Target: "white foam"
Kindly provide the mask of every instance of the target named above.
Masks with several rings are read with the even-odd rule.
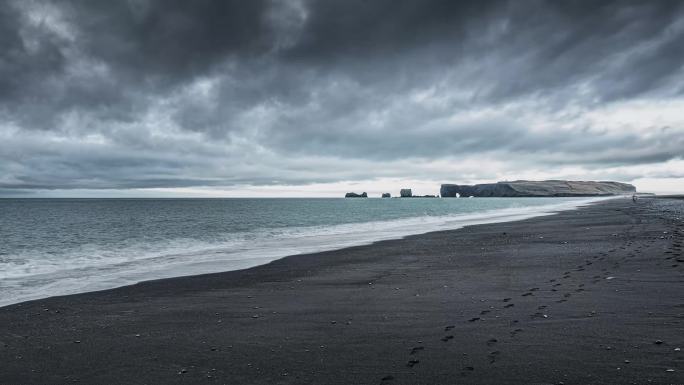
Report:
[[[0,285],[0,306],[40,298],[114,288],[147,280],[244,269],[264,264],[289,255],[333,250],[434,231],[456,229],[470,225],[512,221],[552,214],[559,211],[573,209],[589,203],[610,198],[589,198],[545,205],[493,210],[475,213],[441,216],[427,216],[402,219],[318,227],[298,227],[279,229],[265,229],[235,236],[218,243],[205,243],[190,239],[180,239],[172,242],[125,245],[110,250],[86,244],[69,257],[68,264],[60,256],[41,258],[17,258],[12,262],[5,264]]]

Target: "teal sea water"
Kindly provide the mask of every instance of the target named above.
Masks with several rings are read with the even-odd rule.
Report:
[[[151,279],[248,268],[293,254],[328,250],[431,231],[460,228],[464,225],[521,219],[576,207],[592,200],[584,198],[545,198],[341,199],[0,199],[0,306],[36,298],[111,288]]]

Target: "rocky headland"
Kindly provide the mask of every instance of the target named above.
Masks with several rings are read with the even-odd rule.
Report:
[[[622,195],[635,193],[636,189],[633,185],[624,183],[609,181],[569,181],[563,180],[529,181],[521,180],[519,181],[508,181],[485,184],[468,185],[442,184],[440,191],[441,197],[467,197],[471,196],[478,197],[568,197],[601,196]]]

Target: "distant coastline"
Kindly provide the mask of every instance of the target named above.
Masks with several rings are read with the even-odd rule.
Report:
[[[611,181],[581,181],[553,180],[535,181],[520,180],[516,181],[502,181],[494,183],[470,185],[446,184],[440,185],[440,195],[413,195],[411,188],[404,188],[400,190],[399,197],[404,198],[431,198],[486,197],[584,197],[630,195],[636,193],[636,187],[626,183]],[[360,194],[350,192],[345,194],[345,198],[368,198],[366,191]],[[385,198],[391,197],[390,193],[383,193],[380,197]]]

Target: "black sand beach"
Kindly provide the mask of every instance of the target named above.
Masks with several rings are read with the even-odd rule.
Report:
[[[684,384],[684,301],[684,200],[648,198],[636,202],[621,198],[551,216],[516,222],[475,226],[459,230],[438,232],[330,252],[290,257],[248,270],[147,282],[123,288],[29,302],[0,308],[0,384],[531,384]]]

